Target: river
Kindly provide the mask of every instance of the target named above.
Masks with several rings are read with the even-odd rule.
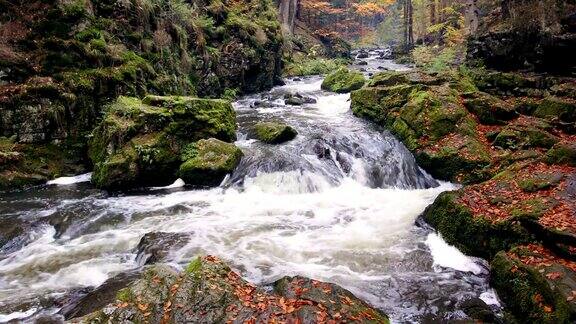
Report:
[[[41,314],[58,312],[66,296],[100,285],[115,274],[141,267],[143,261],[136,258],[136,247],[144,234],[151,232],[190,233],[190,242],[170,252],[169,258],[174,265],[183,266],[198,254],[214,254],[226,260],[248,280],[257,284],[267,284],[286,275],[301,275],[339,284],[388,314],[395,323],[467,318],[461,308],[462,301],[480,297],[498,310],[498,302],[488,282],[488,267],[484,260],[467,257],[448,245],[429,228],[416,220],[422,212],[443,191],[455,189],[456,185],[437,181],[417,166],[410,152],[388,132],[353,116],[350,110],[349,94],[335,94],[321,91],[321,76],[286,80],[286,85],[265,92],[244,97],[234,103],[239,125],[237,144],[245,155],[239,167],[217,188],[207,190],[182,187],[179,182],[170,188],[151,188],[119,194],[110,194],[93,188],[88,181],[89,175],[61,179],[23,192],[0,194],[0,212],[2,224],[22,223],[26,230],[0,249],[0,322],[18,318],[27,321]],[[263,120],[282,121],[294,127],[300,134],[292,141],[279,145],[268,145],[249,138],[247,130],[256,122]],[[372,55],[364,68],[369,74],[381,68],[398,69],[407,68]],[[300,106],[284,105],[284,95],[297,93],[318,101]]]

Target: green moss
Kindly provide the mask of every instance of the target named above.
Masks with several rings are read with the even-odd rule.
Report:
[[[546,154],[546,158],[549,163],[556,164],[560,164],[572,166],[576,166],[576,144],[569,142],[559,142],[550,149]]]
[[[535,126],[521,126],[511,125],[505,127],[496,137],[493,144],[505,148],[517,149],[535,147],[549,148],[555,145],[560,139],[543,129]]]
[[[178,175],[188,184],[192,185],[211,186],[218,185],[224,178],[228,174],[232,172],[239,163],[243,155],[242,151],[233,144],[226,143],[215,139],[209,139],[207,140],[201,140],[193,144],[193,147],[187,147],[184,151],[182,158],[187,160],[180,166]]]
[[[125,302],[129,302],[133,300],[133,296],[134,297],[130,288],[124,288],[120,290],[119,290],[116,296],[116,298],[118,301]]]
[[[507,250],[515,245],[530,241],[531,237],[520,225],[513,222],[505,221],[493,223],[478,215],[474,216],[471,210],[457,202],[457,198],[462,194],[458,192],[446,192],[438,196],[434,203],[426,209],[423,215],[424,219],[439,232],[446,241],[468,254],[489,259],[502,250]]]
[[[535,192],[541,190],[548,189],[556,185],[563,179],[563,175],[560,173],[540,173],[538,174],[534,174],[522,179],[517,182],[518,186],[523,190],[527,192]]]
[[[197,258],[190,262],[187,266],[185,270],[185,271],[187,274],[198,275],[202,268],[202,261],[201,257],[197,257]]]
[[[289,126],[281,123],[275,122],[260,122],[255,125],[253,130],[255,134],[256,138],[263,142],[270,144],[279,144],[294,139],[298,134],[296,130]]]
[[[568,100],[556,97],[546,97],[540,104],[533,113],[534,116],[537,117],[549,119],[558,119],[565,122],[576,122],[576,103],[572,100]]]
[[[511,215],[516,218],[529,218],[537,220],[539,218],[556,205],[556,201],[551,198],[546,199],[544,198],[537,198],[533,199],[522,201],[511,211]]]
[[[517,116],[514,106],[504,101],[486,93],[480,92],[475,92],[465,100],[465,105],[469,111],[476,115],[481,123],[491,125],[503,124]]]
[[[548,284],[543,276],[537,271],[509,257],[503,252],[497,254],[491,263],[491,283],[497,291],[500,298],[505,302],[507,306],[518,319],[525,322],[536,323],[571,323],[569,307],[561,295],[553,291]],[[550,307],[551,311],[547,313],[544,307]]]
[[[366,81],[362,73],[358,72],[351,71],[345,68],[341,68],[336,71],[328,75],[324,80],[322,84],[322,89],[338,93],[345,93],[360,89],[364,85]]]
[[[304,57],[291,62],[287,62],[284,69],[284,75],[288,77],[299,76],[320,75],[324,75],[332,72],[338,69],[346,66],[347,62],[342,59],[311,58]]]

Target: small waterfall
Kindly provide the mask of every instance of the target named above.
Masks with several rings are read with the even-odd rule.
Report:
[[[61,297],[97,286],[118,273],[129,271],[141,266],[136,257],[138,243],[144,234],[151,232],[189,233],[190,241],[170,251],[170,262],[183,266],[197,254],[215,254],[226,260],[247,279],[257,284],[266,284],[286,275],[301,275],[339,284],[386,312],[396,322],[419,322],[428,315],[448,319],[461,319],[464,315],[458,307],[464,299],[480,297],[495,304],[495,297],[489,286],[485,262],[465,256],[447,245],[427,228],[415,226],[416,217],[442,192],[456,188],[451,184],[437,181],[418,167],[409,151],[389,133],[352,115],[348,96],[320,91],[321,77],[309,77],[302,80],[287,80],[286,85],[240,99],[234,104],[238,115],[239,131],[237,144],[246,154],[239,167],[218,188],[199,190],[184,189],[181,182],[166,187],[113,195],[92,188],[85,176],[57,180],[51,185],[0,197],[0,221],[21,226],[25,231],[14,236],[0,252],[0,321],[58,311]],[[255,123],[264,120],[281,121],[294,127],[300,133],[294,140],[280,145],[268,145],[251,138],[250,130]],[[367,73],[376,72],[380,66],[397,68],[391,61],[379,59],[375,51],[368,60]],[[300,106],[285,105],[286,94],[297,94],[314,100]]]

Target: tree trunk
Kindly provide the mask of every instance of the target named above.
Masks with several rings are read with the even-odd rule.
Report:
[[[284,32],[288,34],[292,34],[294,30],[294,25],[298,10],[299,6],[299,0],[279,0],[278,4],[280,21],[282,25]]]
[[[501,3],[501,9],[503,18],[508,19],[506,18],[510,18],[510,0],[502,0]]]
[[[479,14],[477,4],[478,0],[468,0],[467,3],[466,13],[468,29],[470,33],[470,34],[474,34],[477,32],[479,25]]]
[[[429,0],[429,9],[430,21],[430,25],[434,25],[437,23],[436,18],[436,0]]]

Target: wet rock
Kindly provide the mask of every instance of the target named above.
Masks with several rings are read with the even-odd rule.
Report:
[[[108,304],[116,301],[116,297],[119,291],[130,285],[139,278],[141,274],[140,271],[129,271],[131,272],[121,273],[105,281],[103,284],[80,297],[77,297],[64,305],[58,314],[64,316],[67,320],[84,316],[94,312],[102,308]]]
[[[494,96],[481,92],[475,92],[467,95],[465,98],[464,104],[470,112],[476,115],[481,123],[491,125],[502,124],[518,116],[514,106]]]
[[[220,184],[227,174],[232,173],[240,161],[243,155],[242,151],[233,144],[225,142],[212,138],[206,140],[202,140],[188,145],[183,149],[181,158],[183,162],[178,171],[178,175],[186,184],[204,186],[216,186]]]
[[[385,315],[362,302],[349,292],[337,286],[299,277],[285,278],[275,283],[275,292],[271,293],[248,283],[231,270],[228,266],[215,257],[208,256],[197,259],[189,264],[185,271],[179,273],[169,266],[163,265],[156,265],[147,269],[137,281],[117,293],[116,298],[118,302],[109,305],[78,320],[89,322],[141,322],[148,321],[154,323],[161,321],[179,323],[207,322],[211,323],[222,322],[241,323],[250,319],[259,322],[296,322],[309,323],[318,321],[318,316],[324,321],[332,320],[371,321],[379,323],[388,323],[388,319]]]
[[[490,259],[500,251],[509,249],[511,247],[521,243],[529,242],[531,238],[530,234],[521,226],[511,220],[507,220],[493,223],[485,219],[474,214],[472,210],[459,201],[463,196],[462,190],[455,192],[446,192],[439,195],[433,204],[426,208],[423,217],[425,221],[440,232],[445,240],[467,254],[484,258]]]
[[[364,66],[368,65],[368,62],[364,61],[358,61],[356,64],[360,66]]]
[[[185,246],[190,240],[190,233],[177,233],[155,232],[144,234],[137,247],[137,254],[136,259],[139,265],[147,265],[165,261],[171,251],[177,250]]]
[[[361,322],[369,320],[378,323],[388,323],[388,319],[386,315],[379,311],[372,308],[367,304],[361,301],[348,291],[334,284],[326,283],[321,282],[303,277],[297,276],[295,277],[285,277],[274,283],[274,291],[281,296],[289,300],[294,299],[300,299],[310,301],[314,304],[319,305],[324,305],[326,308],[326,313],[332,316],[339,314],[343,317],[335,319],[338,321],[349,320]],[[317,322],[317,318],[313,307],[302,307],[296,311],[297,316],[307,323]]]
[[[265,143],[272,144],[280,144],[291,140],[295,138],[298,134],[296,130],[290,126],[282,123],[276,122],[258,122],[254,127],[252,131],[257,139]]]
[[[491,284],[498,290],[500,298],[505,302],[512,313],[522,321],[546,323],[567,323],[571,322],[571,317],[574,313],[568,303],[565,296],[557,291],[555,288],[559,283],[553,280],[549,280],[538,271],[530,266],[524,264],[515,258],[501,251],[494,259],[491,263]],[[573,281],[572,288],[576,288]]]
[[[324,80],[321,86],[323,90],[339,93],[346,93],[355,90],[360,89],[364,85],[366,81],[362,73],[349,70],[345,68],[341,68],[327,76]]]
[[[364,50],[360,50],[356,56],[357,59],[362,59],[369,58],[369,54],[368,52]]]
[[[304,96],[300,94],[296,93],[297,94],[286,94],[284,98],[285,98],[285,104],[288,105],[300,106],[306,104],[312,104],[317,102],[317,100],[313,98]]]
[[[483,323],[502,323],[502,321],[498,318],[487,304],[482,300],[478,298],[472,298],[474,299],[469,299],[463,302],[461,306],[465,314],[471,318],[479,321]]]
[[[213,137],[226,141],[234,141],[236,127],[235,114],[229,101],[179,97],[146,96],[143,101],[133,98],[121,97],[109,107],[102,121],[97,127],[89,144],[89,155],[94,164],[92,181],[97,187],[107,189],[123,189],[141,186],[160,186],[169,185],[177,179],[177,171],[182,162],[180,158],[181,152],[187,145],[202,139]]]
[[[379,70],[383,70],[381,71],[386,70],[390,70],[387,68],[382,66],[378,66],[377,69]]]

